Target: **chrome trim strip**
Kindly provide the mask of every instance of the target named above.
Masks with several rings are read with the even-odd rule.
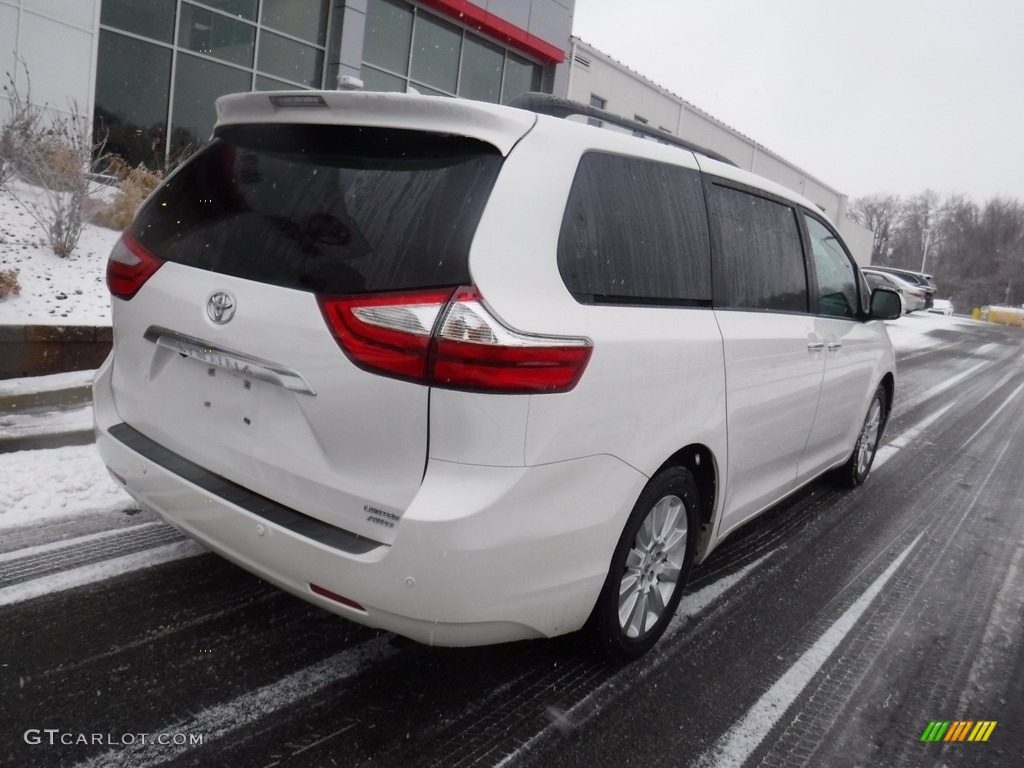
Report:
[[[316,396],[316,391],[299,373],[291,369],[263,359],[214,345],[207,341],[158,326],[150,326],[143,335],[146,340],[177,353],[226,370],[234,374],[270,383],[300,394]]]

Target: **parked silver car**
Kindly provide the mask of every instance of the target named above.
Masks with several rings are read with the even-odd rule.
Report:
[[[883,286],[898,293],[901,300],[903,315],[915,311],[926,309],[926,294],[920,286],[903,279],[896,275],[869,268],[863,268],[862,271],[872,289]]]

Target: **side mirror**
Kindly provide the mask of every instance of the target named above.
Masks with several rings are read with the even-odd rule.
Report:
[[[884,286],[879,286],[872,291],[870,302],[870,318],[880,320],[893,320],[902,316],[902,302],[898,293]]]

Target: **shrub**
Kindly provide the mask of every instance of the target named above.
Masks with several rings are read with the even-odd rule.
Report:
[[[21,288],[17,278],[19,273],[18,269],[10,269],[8,270],[0,270],[0,301],[4,300],[10,295],[19,296]]]
[[[141,165],[126,171],[118,185],[118,190],[112,201],[98,211],[92,218],[93,223],[117,230],[126,229],[131,223],[136,211],[149,194],[161,183],[163,177],[159,171],[152,171]],[[116,163],[111,165],[110,172],[115,172]],[[123,161],[119,162],[127,168]]]
[[[9,116],[0,128],[0,154],[3,158],[3,167],[0,171],[0,185],[13,195],[43,231],[53,252],[60,257],[68,257],[77,246],[84,224],[84,214],[94,150],[88,119],[80,113],[77,104],[70,104],[68,113],[32,105],[29,91],[22,97],[11,74],[7,73],[8,84],[4,87],[11,109]],[[11,183],[14,174],[35,187],[32,192]],[[18,62],[25,68],[24,60]]]

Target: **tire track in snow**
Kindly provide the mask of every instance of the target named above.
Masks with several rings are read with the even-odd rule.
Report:
[[[703,768],[740,768],[768,734],[823,666],[916,546],[924,534],[920,534],[857,599],[760,698],[739,722],[734,724],[702,758],[698,764]]]
[[[173,528],[161,523],[147,523],[142,525],[91,534],[64,541],[41,545],[0,555],[0,590],[18,583],[61,572],[66,572],[76,567],[103,562],[120,556],[152,549],[162,545],[183,541],[185,537]]]
[[[169,562],[208,553],[203,546],[190,539],[150,549],[48,575],[0,589],[0,607],[5,606],[113,578],[124,574]]]
[[[769,553],[732,574],[726,576],[693,593],[685,595],[663,638],[658,642],[665,650],[608,675],[581,698],[566,709],[549,713],[549,724],[494,763],[494,768],[510,768],[544,743],[558,737],[559,733],[566,728],[577,728],[587,723],[611,702],[631,691],[636,685],[673,658],[672,640],[683,630],[687,622],[707,609],[758,568],[771,557]],[[642,665],[642,672],[636,676],[638,665]]]
[[[402,652],[389,644],[394,635],[383,634],[260,688],[223,703],[207,708],[190,718],[168,724],[153,733],[168,735],[183,734],[202,734],[204,747],[212,740],[223,738],[257,722],[276,712],[287,708],[333,684],[355,676],[366,669]],[[196,749],[198,745],[184,744],[160,744],[152,740],[138,741],[121,749],[113,749],[77,764],[74,768],[104,768],[115,765],[125,768],[151,768],[178,758]]]

